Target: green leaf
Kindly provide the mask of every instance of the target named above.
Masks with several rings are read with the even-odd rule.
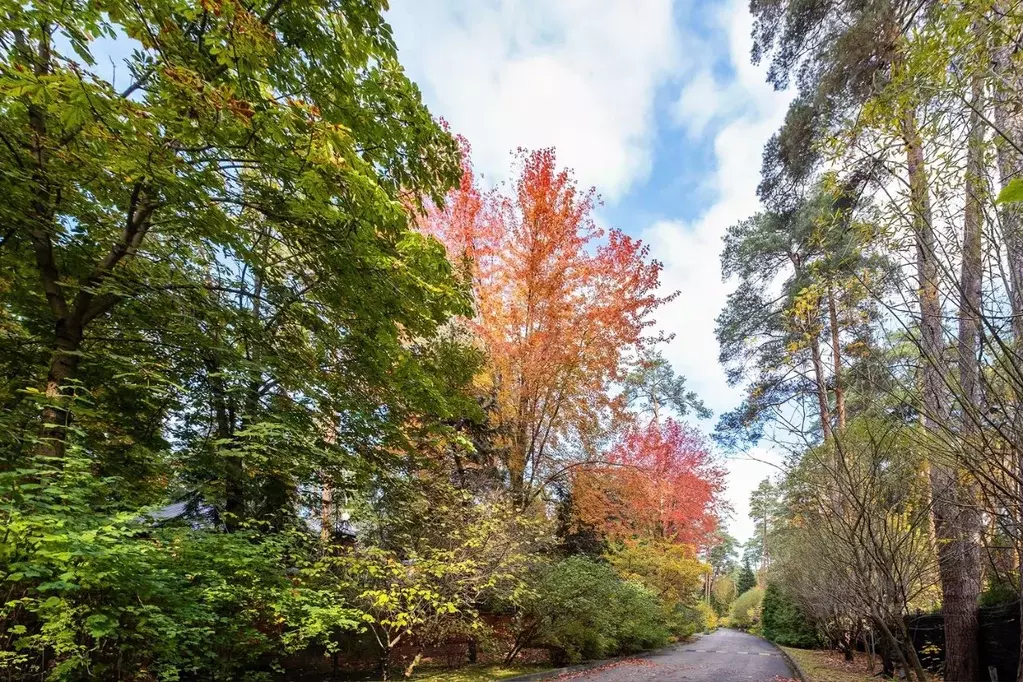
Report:
[[[996,200],[996,204],[1009,203],[1016,203],[1023,202],[1023,179],[1017,178],[1013,178],[1001,190]]]
[[[117,625],[115,621],[106,615],[98,614],[94,614],[87,618],[85,624],[86,629],[93,638],[98,639],[108,635],[114,631]]]

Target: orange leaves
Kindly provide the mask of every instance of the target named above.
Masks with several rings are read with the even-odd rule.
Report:
[[[696,430],[669,419],[665,423],[652,422],[644,428],[637,427],[629,431],[603,464],[582,468],[574,476],[573,487],[574,512],[578,521],[599,531],[611,539],[653,538],[700,547],[714,527],[717,497],[723,488],[724,471],[716,464],[701,436]]]
[[[584,445],[613,403],[609,395],[610,383],[618,377],[623,355],[641,344],[644,330],[651,325],[650,312],[664,301],[656,295],[661,265],[650,260],[646,246],[615,229],[605,234],[591,217],[599,198],[593,189],[581,190],[570,170],[558,168],[554,149],[518,150],[515,156],[516,180],[508,187],[485,192],[477,186],[468,157],[468,144],[462,140],[465,163],[461,186],[450,195],[444,207],[427,215],[422,229],[440,238],[454,261],[462,260],[473,285],[478,313],[470,324],[488,353],[489,362],[485,384],[497,400],[505,461],[513,494],[528,501],[529,488],[541,484],[551,469],[551,453],[569,436]]]

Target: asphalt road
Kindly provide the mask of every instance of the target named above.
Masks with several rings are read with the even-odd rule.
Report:
[[[621,661],[602,668],[566,676],[571,678],[588,682],[671,682],[677,681],[698,682],[773,682],[790,679],[793,675],[786,661],[773,645],[757,637],[734,630],[719,629],[692,642],[674,647],[644,658]]]

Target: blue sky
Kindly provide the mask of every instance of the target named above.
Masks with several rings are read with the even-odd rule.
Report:
[[[556,146],[561,163],[573,167],[582,183],[595,186],[605,199],[598,218],[650,243],[653,256],[664,264],[663,291],[681,291],[681,296],[658,311],[657,325],[676,336],[664,353],[718,414],[736,405],[740,394],[727,386],[718,363],[713,319],[725,301],[729,284],[721,282],[718,259],[722,235],[730,224],[757,211],[756,189],[762,147],[781,122],[791,95],[775,92],[764,81],[763,70],[749,63],[751,21],[745,0],[393,0],[388,15],[405,69],[421,88],[428,106],[472,142],[474,166],[495,182],[505,177],[512,148]],[[728,459],[729,500],[736,511],[728,529],[742,540],[753,531],[747,517],[749,492],[775,469],[759,460],[776,459],[768,450]]]

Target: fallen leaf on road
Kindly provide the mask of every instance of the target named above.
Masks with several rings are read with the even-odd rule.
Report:
[[[578,679],[592,674],[626,666],[647,667],[658,667],[654,662],[643,659],[632,658],[613,662],[594,668],[589,669],[582,671],[562,674],[552,679],[559,680]]]

